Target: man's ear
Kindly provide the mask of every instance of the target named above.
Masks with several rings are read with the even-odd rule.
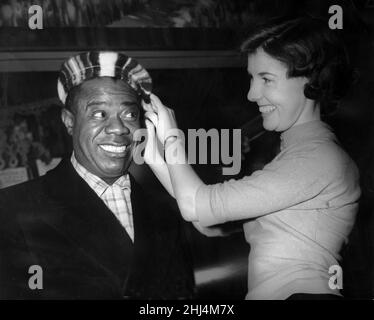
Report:
[[[73,113],[69,110],[65,108],[63,108],[61,112],[61,118],[66,128],[69,135],[71,135],[73,134],[74,124],[74,118],[75,120]]]

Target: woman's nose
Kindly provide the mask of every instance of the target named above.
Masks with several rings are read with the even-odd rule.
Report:
[[[252,102],[254,102],[258,101],[261,97],[261,90],[259,86],[253,82],[251,82],[250,88],[247,95],[247,99]]]

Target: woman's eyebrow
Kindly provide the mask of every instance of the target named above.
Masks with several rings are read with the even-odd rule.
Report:
[[[269,75],[276,77],[277,75],[273,73],[264,71],[262,72],[256,73],[260,76],[264,76]],[[248,70],[247,71],[249,76],[251,77],[253,76],[251,72]]]
[[[277,75],[273,73],[269,72],[262,72],[258,73],[260,76],[271,75],[271,76],[275,76],[276,78]]]

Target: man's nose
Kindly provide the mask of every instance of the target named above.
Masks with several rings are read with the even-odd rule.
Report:
[[[250,88],[247,95],[247,99],[252,102],[254,102],[258,101],[261,97],[261,89],[259,85],[254,82],[252,82],[250,86]]]
[[[130,133],[130,131],[126,124],[120,117],[116,116],[109,119],[107,124],[105,128],[106,133],[109,134],[122,135],[126,135]]]

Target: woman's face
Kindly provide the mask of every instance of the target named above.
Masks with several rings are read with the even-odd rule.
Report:
[[[283,63],[264,52],[263,49],[258,49],[256,52],[248,56],[248,72],[251,78],[250,89],[247,96],[249,101],[256,102],[263,118],[263,125],[266,130],[282,132],[290,128],[295,125],[319,119],[319,108],[316,107],[314,101],[306,98],[304,94],[304,87],[308,80],[306,77],[299,77],[287,78],[287,68]]]

